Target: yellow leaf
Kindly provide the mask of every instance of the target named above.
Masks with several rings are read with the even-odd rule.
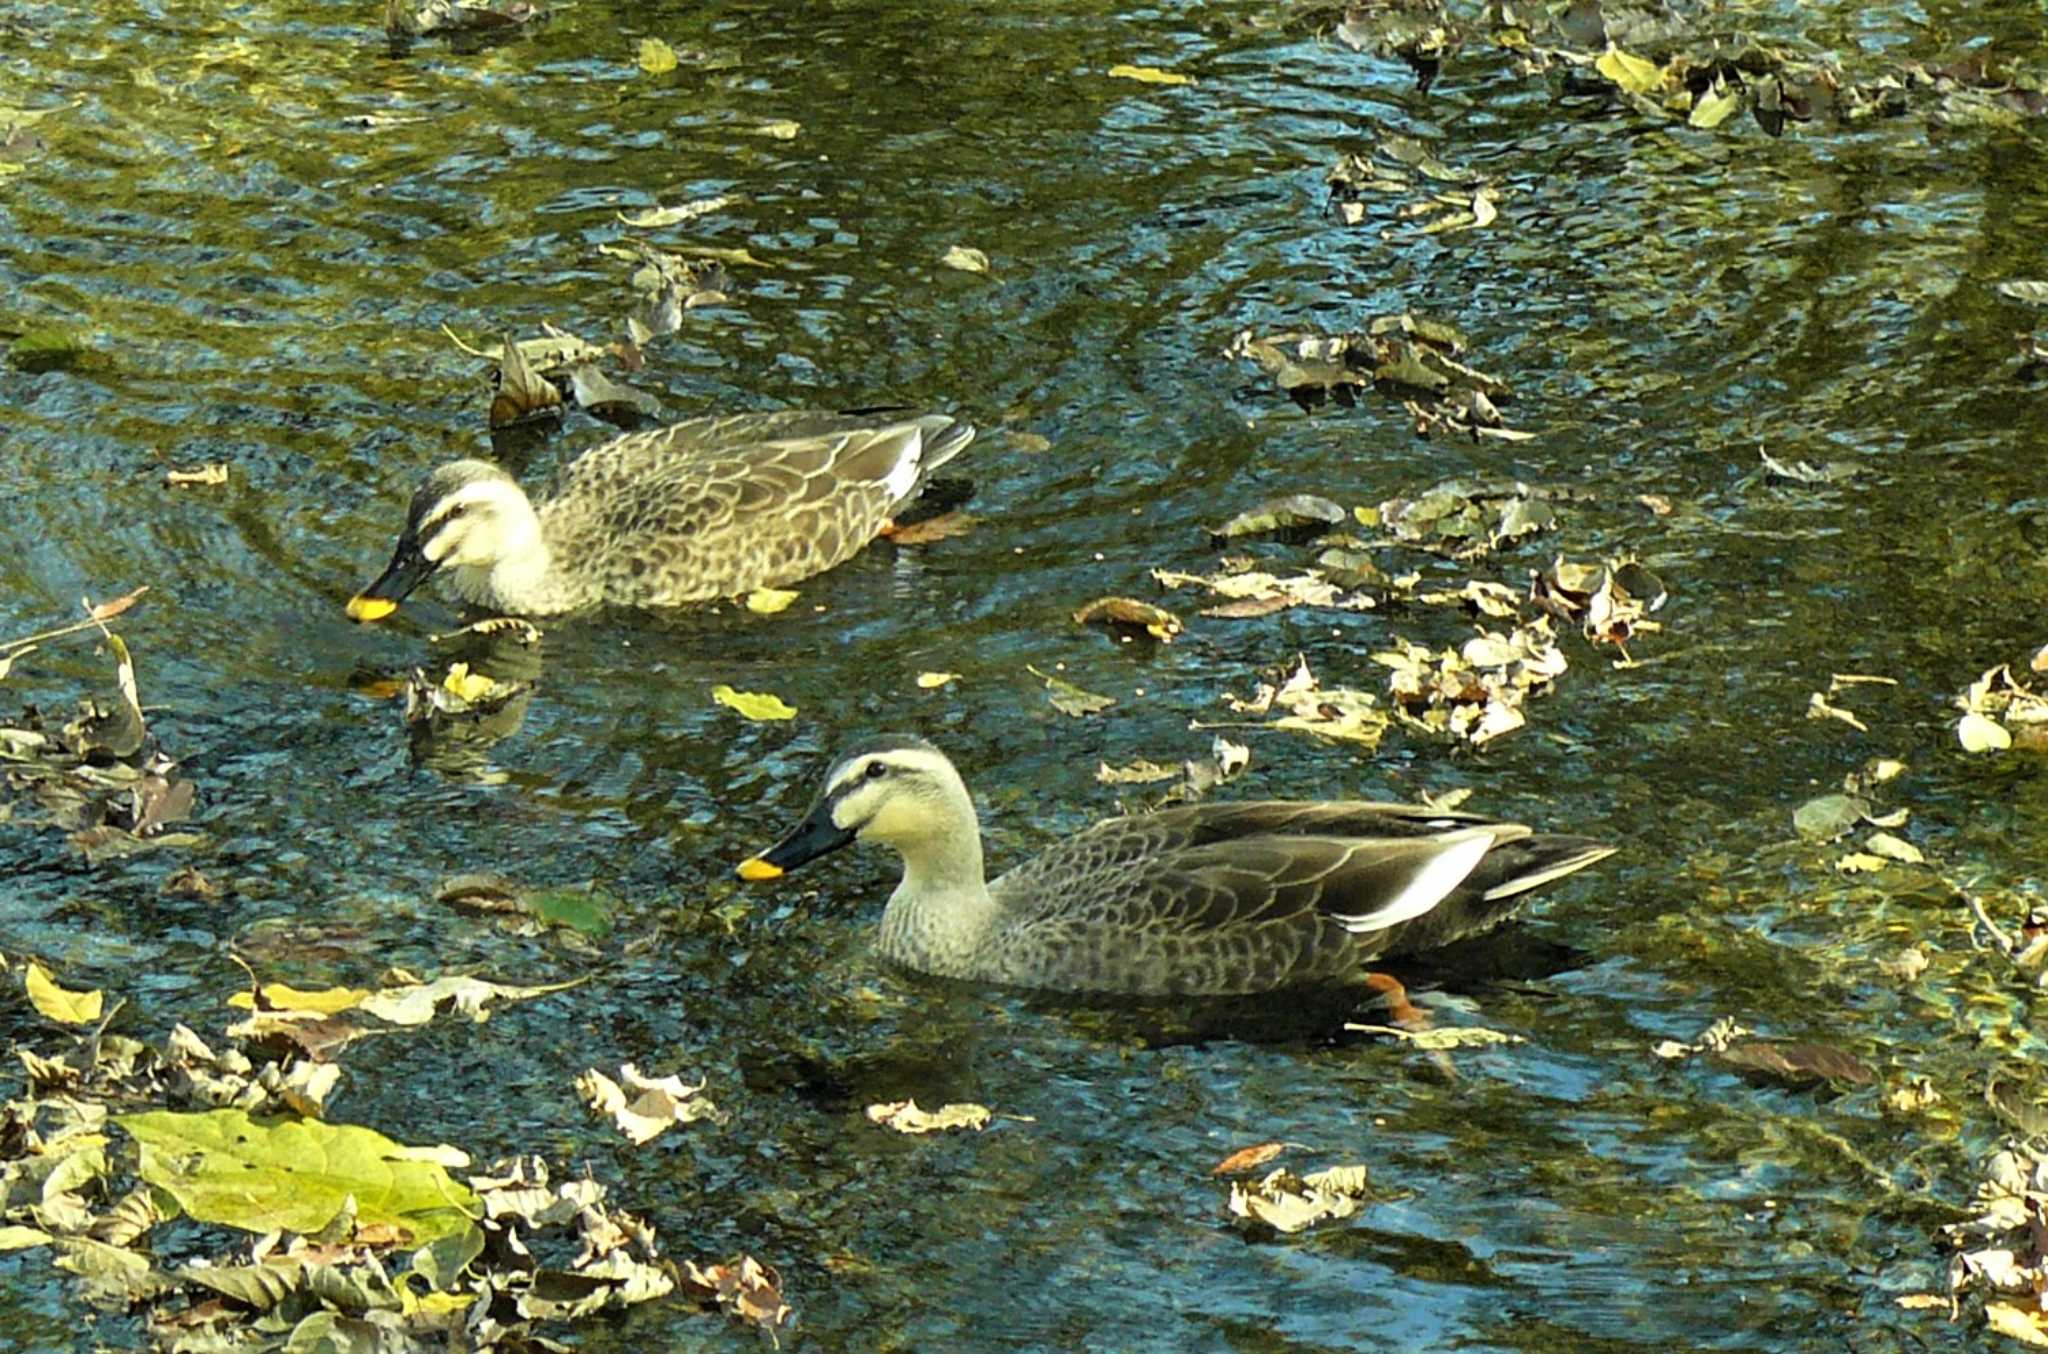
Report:
[[[1718,84],[1702,94],[1692,109],[1687,119],[1690,126],[1697,129],[1710,130],[1718,126],[1741,107],[1741,95]]]
[[[793,120],[781,119],[767,122],[751,129],[756,134],[784,141],[794,141],[800,133],[802,124]]]
[[[74,992],[58,987],[41,965],[31,962],[25,977],[26,992],[34,1008],[46,1018],[65,1024],[84,1024],[99,1020],[103,1007],[103,995],[100,991]]]
[[[771,693],[737,691],[729,685],[721,684],[713,688],[711,695],[715,702],[733,709],[747,719],[759,721],[792,719],[798,711]]]
[[[442,680],[442,688],[466,702],[475,702],[489,695],[498,684],[489,676],[471,672],[467,663],[457,662],[452,664]]]
[[[2036,1347],[2048,1347],[2048,1331],[2044,1331],[2042,1315],[2038,1310],[2031,1312],[2018,1305],[2004,1302],[1986,1303],[1985,1312],[1986,1324],[1995,1332]]]
[[[1646,59],[1634,56],[1610,43],[1606,51],[1595,63],[1596,70],[1625,91],[1634,94],[1644,94],[1658,86],[1662,80],[1662,69]]]
[[[958,679],[959,674],[950,672],[927,671],[919,674],[915,682],[920,688],[928,690],[940,688]]]
[[[760,587],[747,596],[745,603],[747,609],[757,614],[768,615],[780,612],[788,608],[800,595],[794,591]]]
[[[1193,78],[1177,72],[1157,68],[1125,64],[1120,64],[1110,68],[1108,72],[1109,77],[1127,79],[1156,85],[1189,85],[1194,83]]]
[[[2006,750],[2012,746],[2011,734],[1995,721],[1979,713],[1972,711],[1964,715],[1958,723],[1957,732],[1960,743],[1966,752],[1975,753]]]
[[[678,58],[669,44],[658,38],[650,37],[642,39],[639,46],[638,63],[642,69],[651,74],[662,74],[677,69]]]
[[[300,990],[283,983],[262,984],[261,992],[268,1009],[329,1015],[355,1008],[372,994],[368,990],[339,987],[315,990]],[[234,992],[227,1000],[228,1005],[241,1009],[255,1009],[254,996],[246,990]]]

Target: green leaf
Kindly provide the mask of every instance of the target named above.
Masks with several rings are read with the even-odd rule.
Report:
[[[416,1243],[425,1244],[467,1230],[481,1208],[472,1190],[449,1175],[442,1162],[467,1163],[450,1148],[411,1148],[364,1127],[292,1120],[257,1121],[241,1110],[226,1109],[196,1114],[156,1111],[120,1116],[115,1120],[140,1143],[142,1180],[171,1194],[191,1217],[260,1233],[282,1228],[305,1234],[320,1231],[353,1195],[359,1225],[390,1225],[408,1230]]]
[[[714,687],[711,694],[715,702],[733,709],[745,718],[756,721],[787,720],[795,717],[797,710],[771,693],[737,691],[729,685],[721,684]]]

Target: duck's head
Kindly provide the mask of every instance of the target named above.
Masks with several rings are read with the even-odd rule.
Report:
[[[863,743],[844,753],[828,771],[823,788],[802,821],[771,848],[739,864],[736,873],[750,881],[770,880],[857,840],[887,845],[908,857],[920,855],[928,845],[966,833],[978,833],[968,791],[950,760],[931,743],[911,735],[891,735]]]
[[[510,476],[492,463],[464,459],[436,468],[423,482],[413,498],[392,558],[384,573],[347,603],[347,614],[356,621],[380,621],[431,574],[446,565],[489,569],[504,560],[527,554],[539,545],[539,523],[527,495]]]

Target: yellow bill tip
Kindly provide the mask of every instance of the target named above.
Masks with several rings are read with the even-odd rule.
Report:
[[[350,619],[360,622],[374,622],[389,616],[398,609],[398,603],[387,599],[357,595],[347,603],[346,612]]]
[[[781,878],[785,872],[782,868],[772,864],[762,858],[750,858],[736,867],[736,872],[739,877],[750,882],[761,882]]]

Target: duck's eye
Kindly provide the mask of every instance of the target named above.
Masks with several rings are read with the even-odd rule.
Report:
[[[884,763],[877,761],[868,764],[864,773],[865,777],[870,780],[880,779],[888,773],[888,766]]]

